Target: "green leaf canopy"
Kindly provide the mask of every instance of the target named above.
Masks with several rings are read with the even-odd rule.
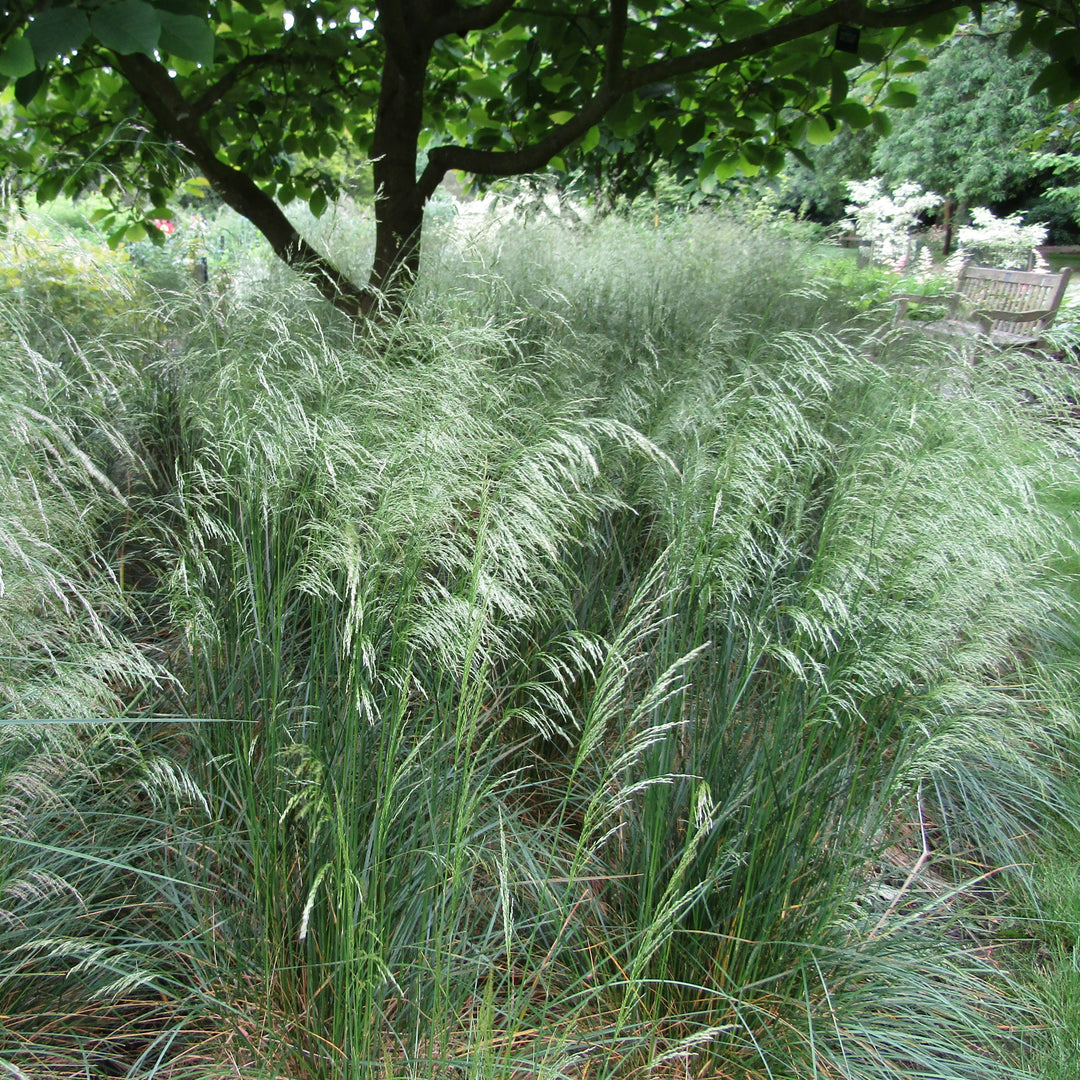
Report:
[[[702,183],[715,184],[726,175],[779,170],[787,150],[828,141],[844,126],[888,128],[884,106],[909,109],[916,99],[907,83],[888,87],[890,76],[919,69],[925,46],[949,35],[961,13],[952,0],[690,0],[674,3],[554,0],[542,6],[511,0],[464,3],[454,0],[308,1],[288,8],[279,0],[38,0],[0,12],[0,91],[9,85],[20,108],[0,152],[44,197],[97,184],[140,197],[148,212],[160,210],[179,179],[200,174],[226,202],[255,223],[282,258],[303,271],[347,311],[366,309],[373,296],[416,273],[424,203],[451,169],[489,178],[529,173],[599,154],[687,159],[696,163]],[[297,198],[319,214],[336,194],[340,180],[324,165],[346,150],[374,161],[377,233],[370,292],[347,280],[303,241],[280,209]],[[1033,11],[1028,37],[1052,55],[1051,83],[1080,75],[1059,55],[1079,24],[1073,0]],[[883,88],[866,97],[867,80]]]

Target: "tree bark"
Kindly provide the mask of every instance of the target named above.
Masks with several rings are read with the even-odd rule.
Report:
[[[369,286],[386,297],[398,296],[415,281],[419,268],[420,246],[425,198],[417,185],[416,162],[423,117],[423,99],[428,50],[404,63],[388,49],[384,66],[372,145],[375,194],[376,244]]]

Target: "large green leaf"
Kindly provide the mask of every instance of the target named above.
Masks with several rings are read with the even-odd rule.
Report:
[[[35,69],[15,82],[15,99],[21,105],[26,106],[32,101],[47,80],[48,72],[44,69]]]
[[[892,129],[892,122],[888,114],[883,111],[877,110],[871,113],[871,120],[873,128],[880,136],[887,137],[890,133]]]
[[[833,70],[831,79],[830,101],[835,106],[846,100],[849,92],[848,78],[843,70]]]
[[[1029,90],[1029,94],[1035,94],[1043,90],[1047,91],[1048,97],[1052,107],[1067,104],[1075,97],[1077,90],[1077,80],[1069,66],[1059,62],[1053,62],[1048,64],[1032,84]]]
[[[872,122],[869,110],[860,102],[850,100],[841,104],[833,109],[834,115],[845,122],[854,129],[861,129],[866,127]]]
[[[835,133],[835,129],[831,128],[825,116],[817,115],[809,124],[806,131],[806,139],[812,145],[824,145],[831,141]]]
[[[90,33],[90,22],[82,11],[73,7],[47,9],[38,14],[26,28],[25,35],[30,42],[37,65],[42,68],[53,59],[76,51],[85,41]]]
[[[32,45],[26,37],[18,37],[9,42],[0,54],[0,74],[8,77],[17,78],[28,75],[35,70],[36,65]]]
[[[672,120],[664,120],[656,130],[656,139],[658,147],[666,154],[670,154],[679,143],[682,132],[680,126]]]
[[[171,12],[159,10],[161,33],[159,45],[162,51],[170,55],[208,66],[213,62],[214,55],[215,37],[211,24],[202,17],[191,15],[175,14]]]
[[[902,109],[914,107],[917,102],[917,95],[909,91],[901,90],[894,90],[885,97],[883,104],[890,108],[895,108]]]
[[[157,47],[162,27],[161,20],[157,11],[142,0],[118,0],[118,2],[106,4],[96,11],[91,20],[91,29],[101,44],[119,54],[145,53],[152,54]]]
[[[723,27],[727,36],[735,39],[759,32],[768,27],[769,23],[768,17],[758,8],[740,4],[726,5],[723,12]]]

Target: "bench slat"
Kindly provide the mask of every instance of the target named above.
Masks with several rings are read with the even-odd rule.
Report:
[[[997,344],[1031,346],[1041,343],[1043,332],[1050,327],[1065,293],[1072,271],[1068,266],[1058,273],[1010,270],[976,266],[969,263],[961,269],[955,293],[948,297],[922,297],[912,294],[902,294],[893,298],[897,305],[894,323],[926,333],[965,338],[984,336]],[[908,305],[917,302],[949,306],[949,317],[939,322],[926,322],[906,318]]]

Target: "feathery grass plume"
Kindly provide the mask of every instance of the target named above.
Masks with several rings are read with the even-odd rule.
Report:
[[[507,866],[534,867],[516,902],[519,926],[531,942],[567,922],[566,888],[548,889],[542,867],[565,857],[525,823],[528,787],[510,767],[509,732],[565,740],[582,714],[563,694],[598,664],[601,645],[573,629],[565,553],[589,542],[589,522],[618,503],[600,475],[604,456],[647,453],[649,444],[617,422],[583,419],[578,401],[551,402],[537,394],[534,379],[506,360],[514,340],[501,330],[423,321],[372,329],[351,348],[326,357],[323,337],[270,315],[264,322],[277,337],[256,352],[221,353],[216,371],[188,400],[187,430],[197,433],[176,495],[184,543],[172,575],[175,613],[186,617],[193,710],[232,721],[207,727],[207,797],[222,810],[219,843],[237,869],[232,889],[253,901],[231,918],[232,948],[262,972],[270,1009],[293,1010],[302,1001],[303,1029],[292,1052],[316,1055],[332,1070],[348,1059],[359,1070],[393,1046],[413,1062],[456,1055],[456,1029],[477,986],[521,977],[490,966],[488,938],[510,934]],[[498,912],[476,901],[486,894],[500,897]]]
[[[1075,1070],[1075,1046],[1080,1023],[1075,1006],[1079,967],[1077,961],[1080,923],[1076,874],[1077,854],[1080,849],[1080,786],[1075,782],[1080,755],[1076,706],[1080,698],[1080,639],[1072,606],[1078,598],[1078,520],[1075,510],[1080,487],[1073,467],[1048,471],[1038,486],[1038,497],[1059,519],[1059,532],[1052,562],[1069,596],[1049,634],[1030,643],[1032,657],[1017,688],[1039,713],[1042,727],[1059,735],[1055,746],[1039,745],[1045,768],[1062,778],[1065,792],[1072,800],[1071,811],[1057,829],[1048,830],[1041,820],[1034,824],[1038,839],[1031,870],[1033,888],[1020,904],[1005,913],[1004,934],[1017,940],[1022,948],[1016,967],[1026,993],[1038,1004],[1038,1022],[1032,1025],[1025,1061],[1033,1075],[1061,1080]],[[1048,410],[1057,424],[1072,422],[1072,387],[1063,403],[1065,416],[1053,414],[1061,393],[1048,393],[1062,374],[1060,362],[1054,361],[1049,372],[1029,372],[1040,385],[1029,386],[1029,400]],[[1041,786],[1033,803],[1038,810],[1046,803]],[[1030,805],[1024,799],[1014,803],[1025,812]],[[1075,448],[1077,435],[1073,428],[1070,443]],[[1028,817],[1023,827],[1032,831],[1033,824]],[[1075,461],[1074,453],[1067,461],[1071,467]]]
[[[1075,707],[1053,688],[1071,607],[1050,564],[1060,518],[1040,492],[1071,483],[1077,466],[1051,372],[1034,377],[991,364],[965,369],[863,329],[833,326],[791,247],[755,248],[735,225],[703,221],[643,233],[611,219],[587,236],[546,225],[500,228],[427,268],[407,318],[356,328],[310,313],[307,290],[251,281],[222,308],[172,308],[173,347],[113,378],[131,460],[159,462],[126,491],[125,549],[152,553],[156,595],[130,633],[153,636],[179,687],[156,701],[196,719],[160,756],[137,729],[118,730],[114,771],[87,745],[12,775],[5,820],[94,822],[106,854],[68,868],[66,848],[12,876],[4,917],[17,927],[36,897],[44,913],[74,891],[95,915],[82,936],[35,932],[58,966],[127,1003],[151,987],[163,995],[140,1050],[121,1059],[132,1074],[343,1077],[724,1075],[870,1078],[1015,1076],[1017,1033],[1037,1020],[1038,998],[996,960],[986,909],[1011,886],[1032,890],[1032,876],[1005,869],[1066,834]],[[69,1055],[106,1053],[65,998],[36,1041]],[[101,468],[65,412],[30,404]],[[53,441],[85,487],[98,491],[67,445]],[[60,499],[35,511],[43,524],[71,509]],[[95,907],[110,888],[135,902]],[[119,355],[80,338],[82,356]]]
[[[188,873],[183,861],[197,849],[192,827],[199,825],[198,807],[190,807],[191,784],[176,785],[176,765],[154,769],[151,757],[120,724],[87,722],[62,726],[36,721],[20,725],[9,721],[0,732],[0,917],[4,925],[4,946],[0,949],[1,1055],[28,1076],[74,1077],[89,1071],[133,1067],[137,1060],[166,1058],[174,1041],[184,1044],[184,1002],[190,995],[177,976],[187,969],[185,945],[174,937],[177,906],[188,907]]]
[[[648,444],[601,417],[628,404],[622,388],[604,393],[565,337],[553,347],[554,383],[539,341],[517,367],[516,339],[496,327],[458,328],[446,305],[438,323],[379,328],[331,361],[307,331],[267,318],[277,340],[259,354],[223,358],[212,392],[198,394],[200,448],[185,482],[188,552],[176,575],[190,609],[211,611],[216,641],[193,644],[202,709],[245,722],[209,730],[216,756],[240,777],[218,793],[241,810],[245,889],[257,896],[254,955],[282,1015],[301,999],[305,1022],[334,1036],[315,1053],[364,1073],[386,1052],[421,1070],[465,1054],[495,1070],[577,1054],[569,1039],[533,1040],[519,1058],[511,1031],[536,1029],[561,1010],[607,1075],[686,1052],[765,1073],[798,1066],[886,1077],[938,1059],[959,1075],[1001,1074],[988,1033],[1012,1013],[977,963],[948,943],[965,858],[980,855],[967,877],[1017,857],[1013,792],[1038,780],[1054,805],[1054,779],[1029,752],[1034,732],[1022,693],[1002,694],[1001,673],[1017,669],[1022,644],[1045,631],[1054,603],[1039,563],[1053,524],[1030,497],[1033,483],[1058,460],[998,376],[946,398],[913,367],[879,367],[856,335],[793,334],[759,322],[752,361],[734,361],[732,338],[707,337],[691,362],[634,373],[635,418],[652,418]],[[947,839],[933,873],[895,886],[908,823]],[[532,767],[506,739],[508,713],[539,730],[550,745]],[[866,986],[904,1001],[905,1026],[890,1026]],[[946,1014],[932,989],[946,976],[956,991]],[[657,572],[663,583],[648,605],[632,599]],[[957,800],[960,792],[986,810],[968,821]],[[984,770],[981,747],[1012,771]]]
[[[804,290],[806,244],[770,235],[727,217],[703,214],[663,222],[653,230],[613,214],[584,226],[549,217],[532,220],[467,216],[457,228],[458,242],[430,267],[420,286],[439,297],[468,284],[483,310],[505,321],[519,320],[522,331],[546,325],[549,336],[563,330],[592,354],[592,375],[617,384],[635,364],[650,368],[693,350],[715,325],[745,341],[760,324],[808,327],[827,317],[827,304]]]
[[[117,567],[101,544],[109,522],[126,511],[126,500],[108,471],[113,457],[130,452],[120,427],[131,362],[109,352],[107,340],[77,340],[4,303],[0,307],[5,332],[0,358],[5,390],[0,409],[7,437],[0,465],[0,914],[5,930],[0,957],[0,1055],[13,1075],[71,1077],[130,1056],[133,1041],[148,1051],[180,1023],[166,1002],[177,966],[169,938],[158,933],[162,914],[187,887],[168,865],[187,845],[188,809],[200,801],[175,761],[150,754],[116,718],[128,697],[162,685],[162,671],[121,632],[130,618]]]
[[[1023,650],[1049,629],[1060,598],[1047,584],[1044,554],[1052,548],[1056,521],[1032,499],[1033,484],[1065,463],[1060,445],[1001,383],[1001,373],[963,398],[944,398],[907,371],[887,372],[838,339],[777,334],[755,367],[724,380],[708,372],[710,395],[686,393],[697,415],[672,428],[689,432],[685,451],[659,440],[680,468],[663,482],[649,476],[637,491],[652,502],[650,533],[669,537],[684,588],[669,614],[671,649],[658,655],[653,670],[705,640],[715,643],[689,681],[695,692],[667,713],[672,732],[642,778],[647,794],[629,829],[612,879],[626,882],[625,912],[636,912],[644,942],[661,926],[670,945],[649,982],[657,1001],[643,998],[638,1017],[677,1016],[682,992],[704,1010],[699,1022],[740,1034],[727,1042],[767,1072],[792,1049],[778,1036],[822,1029],[837,1009],[831,982],[840,968],[814,979],[826,996],[786,998],[799,1018],[774,1029],[780,989],[815,957],[881,866],[883,853],[902,835],[906,795],[924,777],[938,796],[938,874],[969,876],[1019,860],[1038,818],[1063,820],[1069,805],[1054,774],[1054,748],[1068,731],[1047,729],[1039,705],[1001,679],[1023,663]],[[930,1024],[943,1040],[962,1039],[963,1022],[990,1032],[973,993],[968,1020],[940,1026],[933,1009],[911,1011],[913,1040]],[[877,938],[866,925],[844,951],[857,941],[859,970],[873,970]],[[711,843],[704,844],[690,824],[705,790],[710,800]],[[688,902],[678,931],[670,930],[671,882]],[[879,1056],[880,1076],[904,1071],[904,1051]],[[992,1058],[974,1055],[962,1069],[993,1070]],[[954,703],[960,692],[971,723],[959,723]],[[912,1002],[923,977],[912,960]],[[615,570],[595,598],[610,594]]]
[[[105,460],[123,444],[123,434],[103,415],[114,410],[122,388],[85,356],[76,373],[69,369],[70,352],[50,358],[33,348],[21,315],[5,305],[0,316],[7,332],[0,359],[6,393],[0,401],[0,414],[7,436],[0,468],[0,552],[0,653],[2,708],[16,718],[106,714],[117,707],[117,686],[151,680],[154,671],[114,629],[123,601],[116,587],[116,570],[98,553],[99,531],[109,516],[123,510],[123,496],[106,471]]]

